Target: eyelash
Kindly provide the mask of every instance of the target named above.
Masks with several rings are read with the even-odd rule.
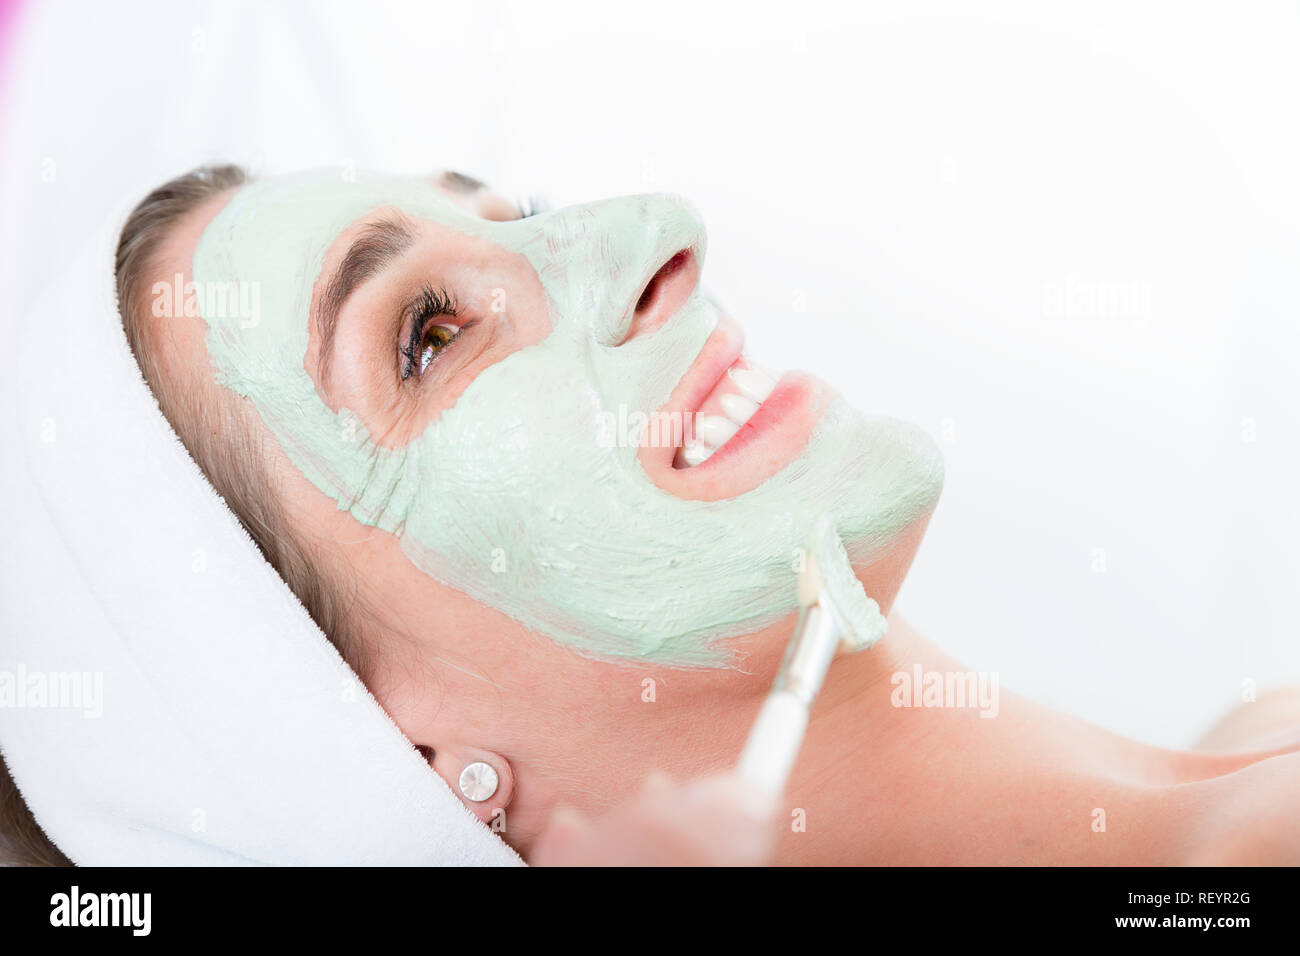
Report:
[[[526,219],[549,210],[549,204],[544,198],[530,194],[519,198],[515,203],[521,212],[519,219]]]
[[[398,348],[405,361],[400,374],[403,382],[413,375],[419,377],[426,369],[416,369],[423,356],[423,338],[432,320],[441,317],[457,317],[458,305],[453,295],[444,288],[435,289],[426,283],[422,288],[419,296],[405,312],[411,316],[411,328],[406,345]],[[526,219],[550,210],[546,200],[535,195],[519,197],[516,204],[520,211],[519,219]],[[430,366],[459,339],[462,333],[473,325],[472,321],[460,327],[430,360]]]
[[[458,306],[455,297],[442,288],[437,289],[426,283],[422,288],[418,297],[406,311],[412,317],[407,345],[398,348],[406,360],[401,372],[401,378],[404,382],[413,375],[420,376],[426,369],[416,369],[423,357],[423,339],[433,319],[444,317],[455,318],[458,314]],[[459,327],[451,337],[430,359],[430,366],[453,345],[460,336],[472,323]]]

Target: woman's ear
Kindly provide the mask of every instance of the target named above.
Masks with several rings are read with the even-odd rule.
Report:
[[[377,699],[407,739],[451,790],[476,816],[495,831],[504,835],[506,828],[505,811],[513,799],[516,783],[511,763],[500,753],[462,742],[461,734],[438,696],[429,694],[427,682],[409,679],[403,674],[400,679],[385,680],[374,676],[368,681]]]
[[[436,748],[418,743],[417,747],[435,771],[470,810],[484,822],[499,830],[505,829],[505,810],[513,798],[515,783],[511,766],[508,760],[499,754],[478,748],[451,744]]]

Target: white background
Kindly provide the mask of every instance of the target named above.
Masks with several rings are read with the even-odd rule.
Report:
[[[1185,745],[1242,696],[1243,681],[1300,681],[1297,357],[1300,353],[1300,109],[1300,15],[1293,4],[974,5],[461,3],[283,6],[269,3],[46,4],[23,10],[4,71],[1,265],[12,318],[112,208],[200,161],[235,160],[265,173],[335,162],[418,173],[448,166],[560,204],[643,190],[681,192],[698,206],[711,230],[705,283],[749,329],[751,352],[769,365],[816,370],[865,409],[915,420],[940,439],[948,464],[947,489],[899,606],[933,639],[975,668],[1000,672],[1002,685],[1152,743]]]

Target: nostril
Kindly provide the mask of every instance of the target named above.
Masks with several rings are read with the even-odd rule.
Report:
[[[684,303],[694,289],[698,281],[698,269],[691,249],[681,249],[662,265],[650,279],[636,302],[630,325],[624,341],[655,330],[664,324]]]
[[[638,301],[636,308],[637,314],[646,311],[652,304],[655,297],[661,290],[666,280],[683,266],[690,253],[686,250],[681,250],[672,256],[658,271],[651,279]]]

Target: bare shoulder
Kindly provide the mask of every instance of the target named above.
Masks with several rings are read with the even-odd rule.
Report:
[[[1246,761],[1232,772],[1206,782],[1208,806],[1188,861],[1194,864],[1247,865],[1300,865],[1300,816],[1295,809],[1300,803],[1300,684],[1267,691],[1256,700],[1239,705],[1218,722],[1196,743],[1195,751],[1238,755]]]
[[[1199,830],[1201,836],[1187,861],[1194,865],[1300,865],[1300,815],[1295,812],[1300,803],[1300,750],[1266,757],[1217,779],[1210,794],[1211,804]]]
[[[1256,700],[1240,704],[1220,720],[1197,742],[1194,749],[1200,751],[1235,752],[1250,751],[1279,753],[1300,750],[1300,684],[1266,691]]]

